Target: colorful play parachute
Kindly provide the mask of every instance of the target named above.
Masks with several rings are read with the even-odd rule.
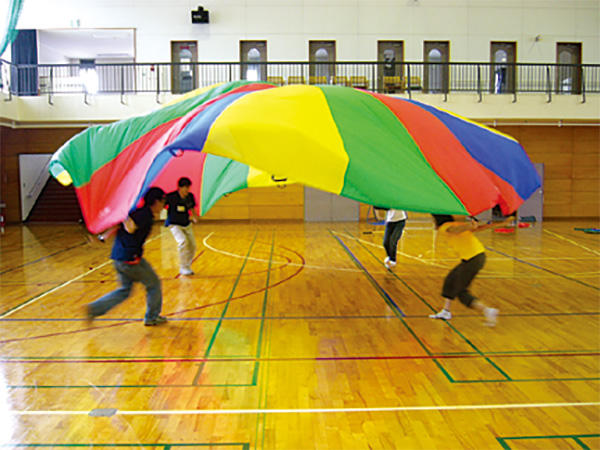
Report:
[[[512,212],[540,186],[540,180],[527,155],[516,140],[499,132],[422,103],[339,86],[315,86],[295,85],[276,87],[268,84],[238,81],[194,91],[181,97],[174,103],[142,116],[88,129],[69,140],[52,157],[50,172],[64,184],[74,183],[88,229],[96,233],[122,220],[150,186],[158,186],[167,191],[175,190],[177,179],[183,175],[192,179],[192,190],[199,202],[199,213],[204,214],[222,195],[250,186],[266,186],[288,181],[300,183],[373,205],[433,213],[476,214],[499,204],[505,213]]]

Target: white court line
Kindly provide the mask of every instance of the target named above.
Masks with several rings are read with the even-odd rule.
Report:
[[[116,411],[115,415],[135,415],[139,416],[146,415],[234,415],[257,414],[319,414],[323,413],[388,412],[433,411],[456,411],[479,410],[522,409],[557,408],[600,406],[600,402],[563,402],[559,403],[534,403],[464,405],[448,405],[410,406],[359,408],[317,408],[295,409],[217,409],[195,410],[130,410]],[[0,412],[3,414],[21,416],[64,415],[89,415],[90,411],[46,410],[11,410]]]
[[[399,251],[397,251],[397,255],[398,254],[407,258],[415,260],[424,264],[438,267],[442,268],[447,269],[448,267],[434,263],[429,260],[421,258]],[[345,233],[338,233],[332,230],[332,233],[338,235],[342,235],[346,237],[363,243],[367,245],[370,245],[374,247],[380,248],[383,246],[372,243],[368,241],[357,238],[352,235]]]
[[[232,253],[222,250],[213,247],[206,242],[215,233],[212,232],[203,239],[203,245],[210,250],[214,252],[222,254],[228,256],[240,259],[245,259],[257,262],[269,263],[269,260],[259,258],[255,258],[243,255]],[[296,263],[288,263],[280,261],[273,261],[271,265],[282,265],[286,264],[289,266],[298,267],[302,267],[310,269],[325,270],[343,271],[352,272],[361,272],[361,269],[349,268],[339,268],[328,266],[321,266],[311,265]]]
[[[53,288],[52,289],[32,298],[28,301],[10,310],[5,313],[0,315],[0,319],[5,318],[37,301],[46,296],[76,281],[86,276],[108,264],[112,261],[108,260],[100,265],[84,273]]]
[[[562,236],[556,233],[544,229],[543,231],[559,239],[563,240],[583,249],[588,251],[596,255],[600,256],[600,252],[597,251],[589,248],[572,240]]]
[[[92,273],[108,264],[113,261],[110,259],[103,263],[98,266],[83,273],[78,276],[59,285],[37,296],[32,298],[26,302],[0,315],[0,319],[3,319],[43,298],[48,295]],[[158,238],[162,236],[162,231],[160,235],[146,241],[149,242]]]

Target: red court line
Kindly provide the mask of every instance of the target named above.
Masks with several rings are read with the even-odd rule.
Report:
[[[203,249],[198,255],[194,257],[191,264],[190,265],[194,263],[204,252],[205,250]],[[175,276],[175,280],[176,279],[180,278],[181,274],[179,273]]]
[[[66,360],[44,359],[34,360],[24,359],[4,360],[0,359],[0,364],[11,363],[17,363],[21,364],[26,363],[62,364],[77,363],[171,363],[194,362],[276,362],[313,361],[342,361],[397,360],[421,360],[444,359],[464,359],[483,358],[487,357],[494,358],[534,357],[539,358],[555,357],[600,356],[600,352],[592,352],[588,353],[551,353],[539,354],[535,353],[525,354],[499,354],[489,355],[483,354],[447,355],[414,355],[380,356],[348,356],[326,357],[293,357],[257,358],[253,357],[243,358],[148,358],[127,359],[111,358],[103,359],[78,359]]]
[[[173,316],[214,306],[230,302],[235,300],[239,300],[264,291],[277,286],[297,276],[304,268],[305,260],[301,254],[291,249],[282,246],[280,247],[297,255],[302,262],[297,271],[276,283],[267,286],[248,293],[244,294],[224,300],[211,303],[196,307],[170,313],[164,316]],[[92,327],[64,332],[51,333],[42,335],[0,340],[0,345],[15,342],[26,341],[61,336],[76,334],[94,330],[105,329],[140,322],[137,320],[129,320],[108,325]],[[286,266],[281,266],[280,269]]]

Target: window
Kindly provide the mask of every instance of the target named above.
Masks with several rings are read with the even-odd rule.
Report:
[[[403,41],[378,41],[378,86],[378,90],[389,93],[400,92],[404,91],[406,83],[403,64],[404,56]]]
[[[496,94],[511,93],[515,93],[516,68],[515,64],[516,60],[516,42],[491,42],[490,47],[490,87],[489,91]]]
[[[266,41],[240,41],[241,79],[252,81],[267,80],[267,69],[266,65],[267,57],[267,45]]]
[[[557,43],[557,63],[558,65],[556,73],[556,90],[558,93],[571,94],[581,94],[581,43]]]
[[[425,41],[424,44],[424,71],[423,75],[424,81],[424,92],[435,93],[448,92],[449,82],[449,67],[447,63],[449,62],[449,41]]]
[[[98,91],[98,75],[96,71],[94,59],[80,59],[80,76],[81,82],[84,88],[84,92],[91,94],[96,94]]]
[[[192,90],[196,88],[198,83],[198,68],[196,64],[197,60],[197,41],[171,41],[171,89],[174,94],[184,93]],[[151,78],[157,77],[160,79],[155,82],[162,84],[160,78],[162,78],[160,72],[155,75],[150,75]],[[210,80],[201,80],[205,83],[210,83]],[[151,74],[155,73],[151,70]]]
[[[309,41],[309,62],[314,63],[309,65],[309,80],[311,84],[326,84],[330,82],[335,75],[335,64],[326,64],[329,63],[335,63],[335,41]]]

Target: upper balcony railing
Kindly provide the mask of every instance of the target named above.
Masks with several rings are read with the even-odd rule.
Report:
[[[578,65],[531,63],[436,63],[414,62],[395,63],[381,62],[281,62],[247,63],[234,62],[89,64],[39,64],[35,65],[15,64],[0,59],[0,89],[11,95],[23,96],[77,93],[90,94],[130,94],[147,92],[180,94],[199,87],[241,79],[266,81],[277,85],[296,84],[324,84],[350,86],[383,93],[411,95],[415,92],[438,94],[469,92],[479,94],[513,94],[515,101],[518,93],[545,93],[550,102],[553,94],[581,95],[584,101],[587,93],[600,93],[600,64],[582,64]]]

